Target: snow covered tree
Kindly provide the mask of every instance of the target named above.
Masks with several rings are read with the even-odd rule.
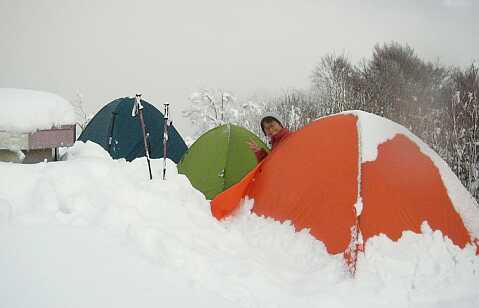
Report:
[[[190,119],[192,123],[197,129],[195,135],[195,137],[212,128],[229,122],[231,117],[235,112],[231,106],[236,99],[230,94],[218,89],[202,89],[197,92],[195,92],[188,98],[191,104],[189,109],[183,110],[182,115],[185,117]]]
[[[93,116],[92,115],[87,113],[84,107],[84,98],[82,94],[78,91],[77,90],[75,99],[72,100],[71,103],[74,108],[76,121],[76,126],[77,124],[82,132],[86,127],[90,121]]]
[[[260,127],[260,122],[266,108],[265,102],[255,102],[251,100],[247,101],[239,104],[237,119],[235,119],[233,123],[246,128],[254,133],[261,138],[263,138],[263,133]]]
[[[183,116],[191,120],[196,129],[193,139],[195,139],[205,132],[210,129],[227,123],[239,125],[253,131],[258,134],[258,128],[259,118],[262,113],[264,108],[262,104],[258,104],[251,101],[241,102],[233,95],[220,89],[202,89],[192,94],[189,98],[191,106],[182,112]]]
[[[469,68],[464,71],[457,69],[451,74],[450,83],[447,87],[450,94],[450,103],[444,114],[443,127],[444,125],[443,143],[446,143],[447,155],[446,159],[456,174],[475,197],[479,197],[479,100],[479,67],[474,62]]]
[[[314,87],[320,97],[320,102],[325,105],[330,109],[330,113],[335,113],[347,110],[355,109],[359,109],[357,95],[359,78],[359,74],[356,68],[351,64],[349,59],[345,55],[337,56],[333,54],[328,54],[322,58],[320,62],[313,71],[311,78]]]
[[[324,114],[325,114],[325,110],[321,108],[322,105],[318,104],[318,100],[311,92],[295,89],[290,89],[279,96],[275,97],[266,105],[265,110],[278,114],[284,122],[283,124],[289,129],[293,131],[297,130]]]
[[[367,102],[365,108],[370,111],[398,122],[413,130],[417,123],[416,117],[429,112],[431,108],[442,107],[437,105],[436,97],[440,84],[446,73],[444,69],[438,65],[421,59],[410,46],[393,43],[375,46],[371,60],[367,61],[361,71],[362,78],[364,82],[363,88],[367,91]]]

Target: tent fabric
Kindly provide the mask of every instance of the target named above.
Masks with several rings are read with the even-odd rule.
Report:
[[[249,187],[259,171],[264,161],[257,165],[254,169],[247,173],[243,179],[239,182],[227,190],[223,193],[218,194],[211,202],[211,209],[213,216],[219,220],[224,218],[232,214],[234,210],[238,207],[240,200],[245,196],[247,192]]]
[[[131,113],[136,99],[127,97],[114,100],[102,108],[94,117],[87,126],[78,139],[79,140],[85,142],[89,140],[100,145],[110,154],[113,159],[125,158],[128,162],[136,158],[145,156],[143,136],[138,116],[132,118]],[[163,145],[164,117],[162,113],[152,105],[142,99],[144,118],[146,130],[149,136],[148,139],[151,158],[159,158],[163,157]],[[186,151],[187,147],[183,139],[173,125],[168,127],[167,157],[178,163]]]
[[[255,199],[254,212],[258,214],[274,218],[280,221],[290,220],[298,230],[309,228],[312,235],[320,238],[326,245],[329,252],[336,253],[345,250],[351,239],[351,229],[355,218],[353,207],[357,199],[358,155],[358,149],[356,129],[356,119],[350,116],[342,116],[336,119],[330,118],[321,121],[317,121],[290,136],[275,149],[274,154],[267,158],[260,168],[259,173],[248,189],[247,194]],[[333,147],[337,151],[327,151]]]
[[[294,133],[238,184],[218,195],[211,203],[212,214],[219,220],[231,214],[245,196],[255,199],[252,212],[282,221],[290,220],[298,231],[308,227],[312,235],[323,242],[330,254],[343,253],[350,256],[372,236],[382,233],[394,240],[398,239],[405,230],[420,232],[421,225],[425,220],[433,230],[439,230],[461,248],[479,238],[467,229],[457,207],[452,202],[438,168],[410,137],[400,133],[378,145],[376,160],[365,160],[363,147],[371,147],[363,142],[368,139],[367,133],[360,130],[361,125],[356,114],[338,114],[320,119]],[[479,210],[475,201],[468,203],[468,211],[478,218]]]
[[[201,136],[198,139],[188,150],[178,165],[178,172],[187,176],[194,187],[203,193],[207,199],[211,200],[218,194],[226,189],[239,182],[256,164],[256,159],[254,154],[245,143],[250,140],[254,140],[260,147],[267,149],[266,145],[254,134],[246,129],[236,125],[227,124],[212,129]]]
[[[420,151],[418,146],[409,139],[403,135],[398,135],[394,138],[380,145],[378,149],[378,156],[375,161],[364,163],[362,169],[362,196],[365,206],[361,215],[360,229],[365,240],[375,235],[384,233],[394,240],[398,240],[403,230],[409,230],[419,233],[422,222],[426,220],[433,230],[440,230],[459,246],[464,247],[471,239],[460,216],[455,210],[448,195],[446,188],[443,184],[438,170],[430,159]]]

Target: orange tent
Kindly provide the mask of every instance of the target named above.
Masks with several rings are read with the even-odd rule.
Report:
[[[255,199],[252,212],[282,221],[290,220],[298,231],[308,227],[312,235],[323,242],[330,254],[344,253],[354,269],[357,252],[370,237],[383,233],[393,240],[399,239],[403,231],[409,230],[419,233],[421,225],[425,220],[433,230],[440,230],[458,246],[463,247],[479,238],[479,209],[475,201],[443,161],[426,145],[404,128],[388,120],[363,112],[356,111],[321,118],[288,137],[268,157],[237,184],[219,195],[211,203],[212,214],[219,220],[231,214],[245,196]]]

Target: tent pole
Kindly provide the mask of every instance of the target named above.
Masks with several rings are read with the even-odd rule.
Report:
[[[169,109],[169,103],[165,103],[164,106],[164,123],[163,142],[163,180],[167,179],[166,178],[166,163],[167,151],[168,133],[168,129]]]
[[[150,160],[150,155],[148,145],[146,132],[144,120],[143,109],[144,108],[142,104],[141,103],[141,94],[136,94],[134,107],[132,113],[132,117],[139,113],[139,118],[141,129],[142,129],[143,137],[145,151],[145,155],[147,160],[148,167],[150,180],[152,180],[152,174]]]

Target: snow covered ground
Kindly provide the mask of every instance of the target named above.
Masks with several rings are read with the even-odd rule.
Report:
[[[424,224],[422,234],[405,233],[397,244],[382,236],[368,240],[365,254],[360,257],[357,274],[354,279],[349,276],[342,257],[328,255],[323,244],[304,231],[296,233],[291,225],[249,214],[250,201],[246,202],[240,213],[224,222],[218,222],[211,216],[208,201],[192,187],[183,175],[178,175],[173,162],[168,165],[167,182],[160,179],[162,160],[153,160],[154,180],[149,182],[145,159],[139,159],[127,164],[124,160],[112,160],[103,149],[92,143],[78,143],[68,151],[67,161],[26,165],[0,163],[0,307],[298,307],[479,307],[479,258],[472,247],[460,250],[438,232],[433,232]]]

